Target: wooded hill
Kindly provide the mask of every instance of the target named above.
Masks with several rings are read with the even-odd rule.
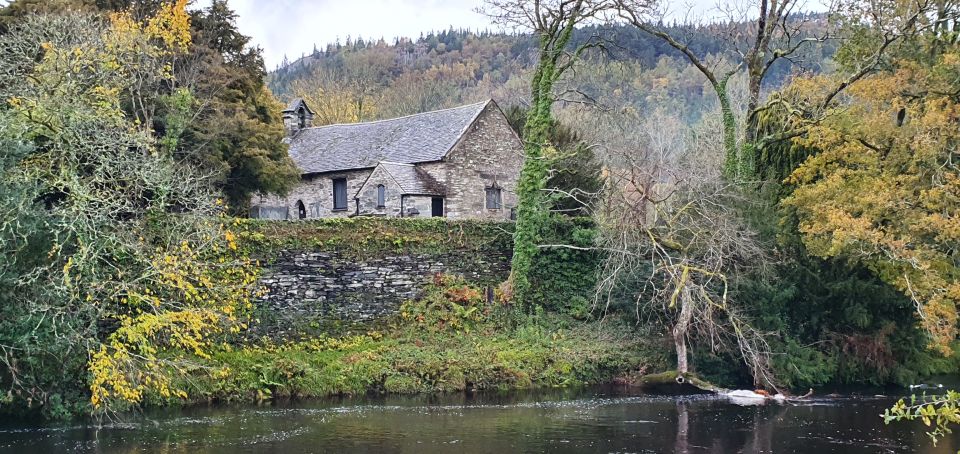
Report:
[[[423,35],[417,39],[369,40],[359,37],[313,49],[292,61],[286,59],[268,75],[268,86],[282,101],[301,96],[318,112],[315,125],[381,119],[455,106],[488,98],[495,98],[501,106],[525,105],[530,71],[537,57],[536,41],[532,35],[450,29]],[[622,94],[615,105],[603,106],[651,111],[658,108],[681,113],[686,122],[694,122],[716,106],[716,96],[680,52],[663,42],[632,27],[617,25],[593,26],[577,29],[574,35],[574,46],[602,36],[606,44],[592,51],[567,81],[579,93],[567,93],[563,98],[572,101],[596,102],[612,94]],[[736,64],[741,59],[728,37],[731,27],[672,25],[664,29],[681,38],[699,55],[709,55],[721,65]],[[777,89],[793,72],[820,72],[828,63],[836,48],[835,43],[827,42],[820,46],[812,46],[792,61],[777,61],[765,82],[765,90]],[[825,15],[800,14],[794,20],[805,22],[812,37],[827,27]]]

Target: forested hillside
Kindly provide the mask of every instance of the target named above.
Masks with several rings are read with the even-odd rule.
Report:
[[[390,42],[348,37],[344,43],[327,44],[282,65],[269,73],[268,86],[282,100],[303,96],[318,114],[314,123],[318,125],[395,117],[493,98],[503,107],[526,106],[529,102],[529,79],[537,54],[535,37],[528,34],[509,34],[450,29],[426,34],[415,40],[401,39]],[[656,38],[624,25],[593,25],[575,30],[572,46],[602,36],[608,44],[592,51],[565,83],[576,90],[563,96],[573,103],[603,101],[603,107],[649,112],[660,110],[676,113],[685,123],[694,123],[716,106],[716,99],[703,79],[678,51]],[[725,62],[739,62],[740,56],[725,36],[731,29],[727,27],[673,25],[665,28],[671,33],[684,37],[694,52]],[[765,90],[777,89],[793,72],[819,72],[829,63],[836,43],[827,42],[809,50],[795,63],[785,60],[777,62],[765,82]],[[804,28],[811,37],[821,33],[827,25],[826,15],[800,14],[793,20],[805,23]]]

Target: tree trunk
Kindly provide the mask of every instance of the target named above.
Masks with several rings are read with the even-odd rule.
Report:
[[[739,151],[738,162],[739,160],[738,173],[741,179],[751,179],[755,177],[755,168],[758,133],[758,120],[755,114],[759,105],[763,74],[762,62],[754,56],[755,60],[748,63],[748,97],[746,115],[744,126],[744,145]]]
[[[541,55],[536,67],[531,86],[532,94],[532,105],[524,127],[525,157],[517,187],[518,205],[510,280],[513,291],[513,299],[524,304],[529,303],[528,299],[530,290],[529,273],[538,252],[538,244],[543,227],[549,216],[549,210],[543,193],[548,173],[547,163],[542,152],[548,144],[549,132],[552,123],[553,87],[558,75],[558,52],[562,52],[572,35],[572,23],[570,29],[564,32],[555,43],[545,35],[541,36]]]
[[[737,146],[737,131],[736,118],[731,105],[727,90],[728,78],[720,81],[714,85],[720,106],[722,119],[723,133],[723,140],[725,155],[723,172],[725,177],[730,180],[737,180],[741,175],[741,166],[742,164]]]
[[[688,358],[686,340],[686,335],[692,318],[691,299],[689,288],[685,286],[681,291],[680,300],[681,308],[677,323],[674,327],[672,331],[677,357],[677,371],[682,375],[688,373]]]
[[[754,114],[759,106],[761,85],[763,75],[759,66],[763,64],[760,60],[748,66],[748,99],[746,112],[747,116],[744,133],[745,143],[752,144],[757,140],[757,122]]]
[[[529,304],[530,287],[529,274],[538,251],[538,245],[545,223],[549,221],[549,208],[543,191],[548,173],[548,166],[543,154],[544,148],[548,145],[549,131],[552,124],[553,88],[560,75],[571,66],[572,60],[561,65],[561,57],[565,56],[577,22],[582,19],[583,0],[574,3],[571,10],[564,13],[562,7],[559,11],[561,28],[549,27],[537,31],[540,53],[531,85],[532,95],[532,105],[524,129],[525,159],[517,187],[518,205],[510,279],[513,291],[513,299],[522,304]],[[582,48],[567,58],[575,59]]]
[[[542,56],[532,82],[532,105],[524,127],[525,157],[517,187],[518,202],[513,254],[510,280],[512,285],[514,301],[526,303],[530,288],[529,272],[538,251],[537,246],[546,210],[542,192],[547,173],[546,163],[543,158],[543,148],[548,137],[552,104],[552,82],[553,72],[548,59]]]

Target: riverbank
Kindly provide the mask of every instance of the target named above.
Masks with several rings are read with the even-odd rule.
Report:
[[[428,393],[491,389],[520,389],[575,386],[608,382],[621,375],[662,371],[669,367],[669,357],[657,344],[658,338],[639,335],[634,328],[616,321],[583,321],[561,314],[534,310],[532,314],[509,305],[485,303],[479,290],[458,279],[445,277],[427,288],[422,299],[405,303],[397,314],[379,329],[361,333],[346,333],[337,337],[321,336],[279,343],[265,339],[236,346],[223,345],[204,358],[193,358],[186,367],[171,368],[172,387],[183,392],[179,397],[150,394],[144,397],[149,405],[183,404],[210,401],[221,402],[260,401],[275,398],[303,398],[374,393]]]

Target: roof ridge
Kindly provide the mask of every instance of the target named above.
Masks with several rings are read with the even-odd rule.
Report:
[[[328,126],[304,129],[291,138],[289,152],[303,174],[308,174],[376,167],[379,163],[390,169],[392,173],[406,175],[412,172],[416,163],[442,161],[469,133],[483,114],[497,104],[493,99],[487,101],[381,121]]]
[[[295,97],[289,102],[282,112],[291,112],[295,110],[296,106],[300,104],[301,103],[306,104],[305,101],[302,97]]]
[[[355,195],[355,198],[359,196],[360,192],[366,187],[373,175],[377,167],[381,167],[384,161],[379,161],[376,166],[370,173],[358,189]],[[406,191],[403,185],[398,178],[385,167],[384,166],[384,171],[394,182],[402,191]]]
[[[379,163],[377,164],[386,164],[399,165],[410,166],[415,167],[415,164],[411,163],[406,163],[391,161],[382,160],[377,162]]]
[[[302,129],[301,131],[306,130],[315,130],[339,126],[358,126],[389,122],[424,115],[443,112],[452,110],[465,109],[469,107],[479,106],[481,105],[485,106],[492,101],[492,98],[488,98],[487,100],[480,102],[453,107],[442,109],[406,115],[404,116],[378,120],[364,122],[346,123],[338,123],[320,126],[316,126]]]

